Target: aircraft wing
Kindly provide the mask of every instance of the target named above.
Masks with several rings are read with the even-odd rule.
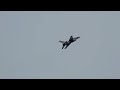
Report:
[[[64,44],[66,41],[58,41]]]

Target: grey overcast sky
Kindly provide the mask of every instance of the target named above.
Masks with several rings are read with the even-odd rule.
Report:
[[[55,11],[5,11],[1,11],[0,14],[0,78],[5,79],[62,79],[102,79],[107,79],[107,78],[111,79],[120,78],[120,12],[112,11]],[[61,49],[63,45],[57,41],[62,40],[69,40],[70,35],[82,37],[70,45],[67,49]]]

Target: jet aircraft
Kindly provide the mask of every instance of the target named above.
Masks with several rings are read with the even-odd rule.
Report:
[[[63,48],[66,49],[70,44],[76,41],[78,38],[80,38],[80,37],[75,37],[73,38],[73,36],[70,36],[70,38],[69,41],[62,41],[60,40],[59,42],[61,42],[64,45],[62,46],[62,50]],[[65,46],[66,46],[66,47]],[[64,47],[65,47],[65,48]]]

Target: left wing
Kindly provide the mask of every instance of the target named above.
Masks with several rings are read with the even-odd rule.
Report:
[[[61,42],[63,44],[67,41],[58,41]]]

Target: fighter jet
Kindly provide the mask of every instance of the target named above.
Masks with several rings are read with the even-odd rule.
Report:
[[[69,41],[62,41],[60,40],[59,42],[61,42],[64,45],[62,46],[62,50],[63,48],[66,49],[70,44],[77,40],[77,39],[81,37],[75,37],[73,38],[73,36],[70,36],[70,38]],[[65,46],[66,46],[66,47]],[[65,48],[64,47],[65,47]]]

